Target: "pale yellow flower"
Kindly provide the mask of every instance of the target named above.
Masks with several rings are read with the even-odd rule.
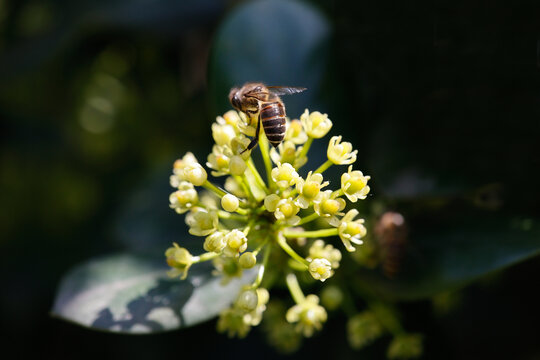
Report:
[[[365,199],[370,190],[370,188],[367,183],[371,176],[364,176],[362,172],[358,170],[352,171],[352,165],[350,165],[347,173],[343,173],[341,177],[341,188],[346,196],[350,201],[354,203],[359,199]]]
[[[359,213],[356,209],[352,209],[342,218],[340,223],[338,227],[338,233],[344,245],[349,252],[352,252],[356,250],[354,246],[351,243],[358,245],[362,244],[364,242],[360,239],[366,235],[367,230],[363,224],[365,219],[361,219],[353,220]]]
[[[189,233],[196,236],[206,236],[216,231],[218,224],[218,217],[216,211],[209,211],[205,209],[201,208],[196,208],[186,215],[186,223],[190,228]]]
[[[272,169],[271,174],[272,178],[276,183],[277,186],[283,189],[285,189],[296,184],[297,181],[300,177],[293,166],[291,164],[287,163],[282,164],[278,162],[277,167]]]
[[[289,323],[296,323],[297,331],[302,332],[305,337],[310,337],[314,334],[315,330],[319,330],[322,328],[322,324],[327,320],[327,314],[325,309],[319,305],[319,299],[316,295],[310,294],[303,299],[303,301],[295,305],[288,310],[286,314],[286,318]]]
[[[296,183],[296,190],[298,191],[299,195],[295,201],[298,206],[306,210],[309,206],[316,198],[319,195],[321,188],[325,187],[330,183],[327,181],[323,183],[323,178],[322,174],[318,173],[313,174],[311,170],[307,176],[305,180],[303,178],[299,178]]]
[[[171,194],[169,198],[170,203],[170,207],[176,211],[177,213],[182,214],[188,211],[197,204],[198,200],[198,195],[192,183],[186,181],[182,181],[178,186],[178,190]]]
[[[314,210],[320,217],[325,219],[329,224],[336,227],[339,226],[340,222],[337,216],[345,214],[341,211],[345,208],[346,204],[345,200],[336,196],[330,189],[325,191],[321,191],[313,201],[314,205]]]
[[[330,139],[327,152],[328,159],[334,164],[341,165],[345,165],[355,163],[356,159],[357,150],[352,151],[352,144],[348,142],[341,143],[342,136],[335,136]]]
[[[301,115],[300,120],[303,126],[305,131],[309,137],[316,138],[322,138],[328,133],[332,126],[332,122],[328,118],[328,114],[322,114],[317,111],[311,113],[306,109],[304,113]]]

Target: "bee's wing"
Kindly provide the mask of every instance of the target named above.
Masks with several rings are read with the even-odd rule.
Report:
[[[302,92],[306,90],[306,88],[302,87],[297,87],[277,86],[269,86],[267,87],[272,94],[280,96],[281,95],[289,95],[298,93]]]
[[[244,96],[250,98],[254,98],[261,101],[265,101],[266,100],[268,96],[268,92],[263,90],[259,87],[245,93]]]

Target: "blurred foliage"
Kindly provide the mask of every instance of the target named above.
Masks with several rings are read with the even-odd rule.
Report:
[[[9,330],[5,340],[23,352],[33,351],[21,345],[33,340],[35,350],[46,344],[48,351],[60,357],[70,357],[98,342],[102,349],[89,349],[87,356],[106,355],[141,357],[164,355],[181,338],[185,353],[207,357],[237,352],[238,343],[213,334],[213,324],[204,324],[189,331],[134,341],[81,330],[48,318],[55,289],[65,269],[96,255],[128,248],[140,251],[160,247],[185,233],[172,212],[167,213],[167,176],[172,160],[188,150],[203,158],[210,145],[210,122],[226,105],[226,90],[233,84],[257,78],[279,85],[309,86],[309,97],[291,97],[290,115],[313,103],[331,115],[337,133],[344,133],[359,150],[359,164],[373,179],[372,194],[380,209],[360,209],[366,214],[392,210],[402,212],[410,227],[406,255],[394,280],[384,276],[379,268],[349,275],[359,292],[370,291],[391,298],[418,298],[460,287],[485,274],[525,260],[539,253],[538,223],[540,191],[536,183],[540,163],[538,90],[540,83],[536,59],[535,7],[532,2],[510,12],[504,2],[370,3],[339,4],[322,1],[307,3],[271,1],[249,2],[140,0],[90,1],[0,1],[0,232],[0,274],[3,286],[1,305],[3,327]],[[489,358],[534,358],[540,355],[537,339],[538,295],[529,292],[540,269],[537,257],[497,276],[493,286],[475,285],[465,290],[451,317],[432,318],[430,303],[423,301],[402,305],[405,323],[412,331],[428,333],[424,340],[426,358],[470,358],[475,351]],[[344,320],[337,318],[319,338],[306,342],[298,357],[321,356],[358,357],[345,346]],[[265,347],[256,334],[241,343],[244,352]],[[377,342],[361,354],[366,358],[379,358],[385,348]],[[201,349],[195,339],[204,338],[219,346]],[[301,21],[292,21],[287,12],[301,12]],[[303,33],[310,41],[294,41]],[[263,36],[272,46],[255,39]]]

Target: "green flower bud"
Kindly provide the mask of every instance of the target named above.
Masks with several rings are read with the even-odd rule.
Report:
[[[223,209],[229,212],[233,212],[237,210],[239,206],[239,199],[235,196],[231,194],[227,194],[222,197],[221,202]]]
[[[257,261],[257,259],[255,255],[251,252],[245,252],[240,256],[239,261],[239,263],[241,267],[245,269],[249,269],[255,266]]]

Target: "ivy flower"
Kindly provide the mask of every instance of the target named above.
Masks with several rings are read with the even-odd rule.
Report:
[[[308,269],[310,273],[315,280],[319,280],[322,282],[329,278],[333,275],[332,267],[330,261],[324,258],[314,258],[310,263]]]
[[[329,160],[333,163],[339,165],[345,165],[355,163],[356,159],[357,150],[352,151],[352,144],[348,142],[341,143],[342,136],[335,136],[330,139],[328,147],[327,154]]]
[[[311,170],[307,176],[305,180],[303,178],[299,178],[296,183],[296,190],[298,191],[299,195],[295,201],[296,204],[303,209],[307,209],[320,193],[320,189],[327,186],[330,183],[327,181],[323,183],[323,178],[322,174],[318,173],[313,174]]]
[[[175,210],[178,214],[182,214],[190,210],[198,201],[198,196],[197,192],[194,188],[193,184],[186,181],[182,181],[178,186],[178,190],[171,194],[169,198],[170,203],[170,207]]]
[[[190,228],[189,233],[196,236],[206,236],[211,234],[217,230],[218,221],[218,217],[216,211],[209,211],[205,209],[201,208],[197,208],[191,211],[186,217],[186,223]]]
[[[344,199],[335,196],[335,194],[330,189],[325,191],[321,191],[317,196],[314,201],[314,210],[320,217],[325,219],[329,224],[335,227],[339,226],[340,222],[337,216],[340,216],[344,214],[342,211],[345,207],[346,203]]]
[[[179,276],[184,280],[187,276],[188,271],[195,259],[189,252],[188,250],[182,247],[175,243],[173,243],[173,247],[168,248],[165,253],[167,264],[174,269],[168,272],[169,277],[174,277]]]
[[[184,170],[187,166],[198,164],[196,157],[190,152],[189,152],[184,155],[182,159],[178,159],[174,162],[173,167],[173,174],[170,178],[170,185],[175,188],[179,186],[180,182],[185,181]]]
[[[301,146],[297,148],[293,142],[288,140],[283,142],[277,148],[272,148],[270,151],[270,156],[273,162],[277,164],[280,163],[288,163],[297,169],[303,166],[307,161],[307,157],[301,157],[299,156],[302,150]]]
[[[289,187],[295,185],[297,181],[300,177],[293,166],[291,164],[287,163],[282,164],[278,162],[277,167],[272,169],[271,174],[272,178],[276,183],[277,187],[284,189]]]
[[[341,188],[346,197],[353,203],[360,199],[362,200],[366,198],[370,190],[370,188],[367,183],[371,176],[364,176],[362,172],[358,170],[352,171],[352,165],[350,165],[347,173],[343,173],[341,177]]]
[[[285,141],[290,141],[295,144],[300,145],[305,143],[309,138],[304,130],[301,120],[296,119],[288,123],[287,130],[285,136]]]
[[[215,170],[210,173],[216,177],[223,176],[229,174],[230,160],[233,155],[232,151],[229,146],[214,145],[212,151],[208,156],[206,164],[208,168]]]
[[[366,229],[363,224],[365,219],[361,219],[353,220],[359,213],[356,209],[352,209],[342,218],[340,223],[338,227],[338,233],[344,245],[349,252],[353,252],[357,249],[351,244],[351,242],[358,245],[362,244],[364,242],[360,239],[366,235]]]
[[[264,203],[266,208],[269,212],[273,212],[276,219],[278,220],[282,220],[289,225],[293,226],[297,225],[300,221],[300,217],[296,215],[300,209],[291,198],[281,199],[277,194],[271,194],[265,198]]]
[[[322,114],[317,111],[311,113],[306,109],[304,113],[301,115],[300,120],[302,124],[305,131],[309,137],[318,139],[324,137],[329,131],[333,125],[327,114]]]
[[[304,298],[301,302],[295,305],[288,310],[286,314],[286,318],[289,323],[296,323],[297,330],[307,337],[311,337],[316,330],[320,330],[322,328],[322,324],[327,320],[327,314],[325,309],[319,305],[319,299],[317,295],[310,294]]]
[[[330,244],[325,244],[323,240],[319,239],[312,244],[309,250],[309,255],[307,258],[308,262],[318,258],[322,258],[326,259],[330,262],[332,269],[337,269],[341,260],[342,256],[341,252]]]

